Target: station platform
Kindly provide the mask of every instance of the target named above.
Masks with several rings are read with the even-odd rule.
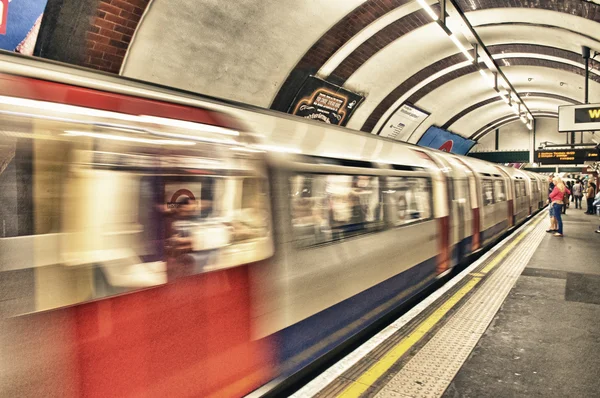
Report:
[[[584,214],[583,210],[569,209],[564,217],[564,237],[555,237],[546,232],[548,225],[548,211],[542,211],[433,294],[399,319],[296,392],[293,397],[527,397],[532,396],[555,397],[597,397],[600,390],[600,266],[600,234],[594,233],[598,226],[598,217]]]

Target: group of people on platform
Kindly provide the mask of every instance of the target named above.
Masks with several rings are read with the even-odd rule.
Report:
[[[585,197],[587,206],[585,214],[593,215],[600,211],[600,190],[598,190],[596,185],[593,181],[577,179],[575,182],[569,181],[565,183],[561,177],[550,175],[548,179],[549,183],[548,194],[548,199],[550,219],[550,227],[546,232],[552,233],[557,237],[563,237],[563,228],[562,215],[566,213],[566,209],[569,207],[570,201],[575,201],[575,209],[582,209],[582,201]],[[595,232],[600,234],[600,225]]]

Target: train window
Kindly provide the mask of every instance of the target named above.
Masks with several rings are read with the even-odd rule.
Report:
[[[304,174],[291,177],[291,199],[292,221],[295,242],[298,246],[303,247],[346,238],[375,230],[381,225],[381,214],[379,183],[379,179],[373,176]]]
[[[484,178],[486,179],[482,179],[482,190],[483,200],[484,206],[491,205],[494,203],[494,187],[493,180],[492,180],[488,178]]]
[[[426,178],[410,177],[387,177],[385,186],[383,190],[383,198],[385,206],[385,219],[388,224],[395,226],[404,225],[418,221],[426,220],[431,218],[431,203],[432,197],[430,180]]]
[[[494,180],[494,201],[497,202],[501,202],[506,200],[505,185],[504,181],[502,180]]]
[[[516,198],[522,197],[526,196],[525,181],[521,180],[516,180],[515,183],[515,194]]]
[[[118,128],[111,129],[48,119],[32,119],[15,116],[2,120],[9,133],[0,136],[0,270],[11,270],[27,288],[9,299],[21,300],[28,305],[14,306],[20,313],[49,309],[159,285],[181,277],[262,260],[272,255],[268,185],[262,174],[260,154],[222,150],[219,145],[179,139],[167,140],[157,134]],[[0,308],[0,318],[18,313],[5,313]]]

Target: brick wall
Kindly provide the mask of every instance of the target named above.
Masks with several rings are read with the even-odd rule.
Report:
[[[129,45],[142,15],[151,0],[100,0],[95,14],[92,18],[90,26],[86,34],[85,41],[86,53],[82,65],[88,67],[114,73],[119,72]]]

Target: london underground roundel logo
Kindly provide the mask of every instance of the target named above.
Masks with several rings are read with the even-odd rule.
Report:
[[[184,198],[188,198],[193,201],[195,200],[195,197],[191,191],[186,189],[178,189],[172,196],[169,202],[168,201],[168,206],[173,208],[178,207],[180,201],[186,199]]]
[[[446,152],[451,152],[453,145],[453,141],[451,140],[449,140],[447,141],[439,147],[439,150]]]

